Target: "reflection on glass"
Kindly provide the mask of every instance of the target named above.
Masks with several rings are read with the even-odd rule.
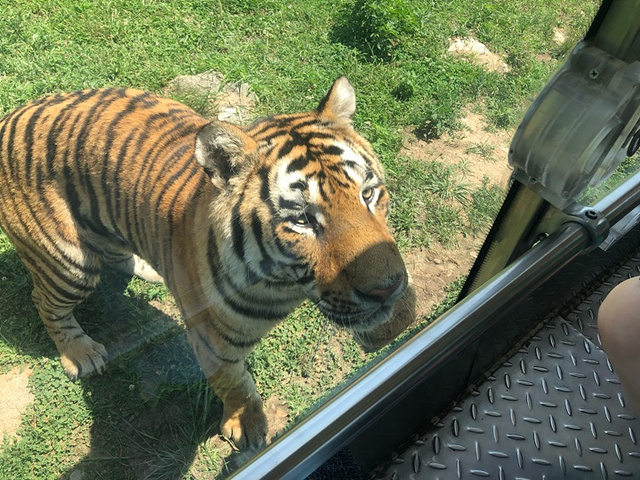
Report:
[[[595,188],[591,187],[587,189],[578,202],[587,205],[592,205],[601,199],[623,182],[639,171],[640,171],[640,154],[637,153],[631,157],[626,157],[610,177],[599,186]]]

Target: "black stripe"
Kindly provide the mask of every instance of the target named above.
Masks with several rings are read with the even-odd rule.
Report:
[[[27,186],[33,186],[32,164],[33,162],[34,134],[34,129],[36,128],[36,124],[47,107],[47,105],[44,105],[32,112],[23,133],[23,139],[25,150],[25,156],[23,165],[25,172],[25,182]]]
[[[34,154],[34,134],[38,121],[44,113],[53,106],[67,101],[67,95],[57,95],[43,98],[30,104],[30,106],[38,106],[35,111],[31,111],[29,119],[23,133],[23,139],[25,150],[25,156],[23,165],[25,173],[24,181],[26,185],[33,186],[35,181],[36,188],[40,187],[45,175],[50,173],[50,170],[44,171],[42,163],[38,162],[35,176],[32,172],[32,166]],[[49,205],[43,196],[43,192],[40,190],[39,195],[42,205]],[[49,146],[49,137],[48,136],[44,146],[48,152]]]
[[[308,119],[294,125],[293,126],[296,130],[303,129],[310,126],[322,124],[322,122],[320,122],[315,118],[308,118]],[[295,122],[295,120],[299,120],[304,117],[298,117],[293,119]],[[313,135],[314,137],[315,135],[315,131]]]
[[[339,173],[343,175],[347,181],[346,182],[342,180],[336,175],[332,175],[329,182],[326,183],[337,184],[340,189],[347,189],[351,187],[355,182],[348,174],[346,171],[341,168],[337,167],[335,168],[329,168],[335,173]]]
[[[78,105],[86,101],[99,92],[93,89],[92,91],[80,92],[76,96],[76,100],[67,104],[58,114],[51,126],[47,135],[46,146],[47,146],[46,161],[46,168],[47,172],[52,172],[54,169],[54,164],[57,152],[57,141],[59,140],[59,136],[70,117],[69,113],[72,113],[74,108]],[[73,95],[69,95],[69,99],[73,98]]]
[[[238,314],[255,320],[263,320],[271,322],[279,321],[291,312],[278,312],[268,311],[269,307],[274,307],[270,304],[256,305],[242,305],[235,301],[235,299],[229,298],[225,298],[225,303]]]
[[[336,145],[330,145],[324,148],[323,147],[323,152],[328,155],[333,155],[340,156],[344,153],[343,149]]]
[[[18,215],[17,220],[24,232],[30,231],[33,237],[33,228],[38,228],[38,233],[55,249],[59,256],[63,258],[65,262],[79,269],[83,269],[84,265],[79,264],[74,260],[68,256],[66,252],[50,234],[42,228],[42,222],[36,221],[30,223],[31,228],[28,227],[24,220],[22,215]],[[12,195],[5,198],[6,202],[11,202],[16,210],[20,208],[26,208],[33,219],[37,219],[38,217],[33,209],[33,206],[24,201],[24,190],[14,191]],[[2,162],[0,162],[2,169],[3,177],[8,178],[8,175],[16,176],[15,170],[6,171],[5,168],[9,165]],[[13,157],[13,144],[8,144],[8,161]],[[5,122],[2,127],[2,138],[4,138],[4,134],[7,123]],[[16,117],[16,122],[18,117],[29,110],[24,109]],[[22,201],[18,197],[18,193],[22,193]],[[15,122],[11,125],[15,130]]]
[[[150,175],[144,175],[144,181],[143,186],[146,192],[151,185],[156,185],[158,178],[162,176],[165,170],[174,160],[173,155],[166,155],[161,157],[162,152],[180,139],[194,135],[193,145],[195,142],[195,129],[193,123],[187,121],[193,116],[193,112],[177,109],[171,109],[163,115],[159,117],[165,120],[165,124],[157,127],[156,135],[161,140],[155,142],[151,148],[145,153],[145,166],[149,167],[149,171],[161,161],[163,162],[163,168],[158,169],[158,175],[152,179]],[[163,128],[162,132],[159,128]]]
[[[289,312],[283,313],[267,312],[271,304],[265,304],[246,306],[251,303],[256,304],[255,300],[244,298],[238,286],[234,284],[233,280],[228,277],[221,266],[214,232],[210,229],[209,233],[207,257],[208,264],[211,272],[214,284],[218,293],[228,307],[232,309],[237,314],[257,320],[276,321],[284,317]],[[229,284],[232,294],[227,294],[227,290],[223,284],[225,281]],[[245,303],[241,304],[237,301],[232,296]]]
[[[194,188],[194,191],[197,192],[201,190],[202,186],[206,180],[204,175],[195,162],[186,161],[180,171],[174,176],[170,177],[169,186],[171,186],[185,171],[188,176],[182,182],[184,186],[195,176],[200,175],[201,180],[200,185]],[[175,210],[175,206],[181,193],[183,193],[185,189],[176,187],[174,196],[171,200],[169,208],[170,218],[168,228],[167,251],[173,251],[173,237],[174,225],[176,222],[176,218],[174,216]],[[183,155],[190,151],[190,147],[185,147]],[[159,204],[161,202],[157,202],[156,209]],[[171,263],[171,257],[167,260]],[[179,217],[177,221],[180,221]]]
[[[245,262],[244,234],[244,230],[240,213],[240,206],[244,199],[244,192],[233,207],[232,212],[231,226],[232,230],[232,245],[235,253],[241,261]]]
[[[85,284],[81,284],[64,275],[64,273],[57,269],[44,257],[39,252],[29,248],[30,253],[27,253],[23,244],[19,254],[32,272],[32,278],[34,274],[38,276],[40,282],[44,281],[48,284],[48,288],[46,288],[46,292],[52,295],[58,294],[57,300],[69,300],[78,302],[87,296],[79,296],[72,293],[60,286],[59,282],[64,282],[67,286],[85,293],[89,293],[94,289]],[[51,273],[56,276],[58,281],[46,272],[40,267],[43,263]],[[36,261],[32,255],[39,258]]]
[[[14,152],[16,144],[15,138],[16,136],[17,124],[21,117],[26,114],[30,111],[29,106],[25,106],[23,109],[16,111],[12,117],[9,117],[10,122],[9,135],[7,141],[8,151],[8,155],[7,162],[10,168],[13,167],[14,173],[16,165],[12,165],[12,161],[14,157]]]
[[[294,171],[298,171],[303,169],[308,165],[309,161],[309,157],[305,156],[300,156],[290,162],[287,168],[287,173],[291,173]]]
[[[278,151],[277,156],[280,158],[286,157],[295,147],[300,146],[306,145],[308,143],[309,135],[302,135],[298,132],[294,130],[288,133],[288,138]]]
[[[215,233],[210,226],[208,234],[207,249],[206,255],[210,273],[215,283],[216,274],[220,269],[217,242],[215,237]]]
[[[312,272],[308,274],[298,278],[297,281],[298,284],[306,285],[307,284],[312,284],[315,282],[315,278]]]
[[[281,255],[289,259],[294,260],[298,260],[299,256],[293,253],[284,243],[277,235],[273,237],[273,243],[276,247]],[[282,228],[288,233],[292,233],[297,234],[297,232],[290,228],[286,226]]]
[[[260,140],[265,144],[270,145],[277,139],[281,137],[289,135],[289,128],[284,129],[279,129],[265,137]],[[269,125],[269,126],[263,130],[266,131],[273,127],[273,125]],[[264,132],[260,132],[253,137],[257,138]]]
[[[330,202],[330,199],[328,194],[326,191],[325,187],[327,183],[324,176],[323,178],[319,178],[318,182],[318,186],[320,194],[320,195],[325,202]]]
[[[267,167],[261,167],[258,172],[258,175],[260,179],[261,184],[260,185],[260,197],[263,203],[271,205],[270,197],[269,182],[269,177],[270,169]]]
[[[359,156],[361,156],[367,165],[367,167],[371,168],[373,163],[370,157],[366,154],[363,153]]]
[[[227,274],[220,258],[220,253],[218,250],[214,232],[210,229],[209,235],[207,257],[208,255],[208,262],[214,283],[219,294],[225,301],[232,295],[239,295],[244,286],[240,286],[235,283],[234,279]],[[229,289],[232,293],[227,293]]]
[[[83,188],[86,196],[84,200],[88,200],[90,212],[94,222],[100,222],[99,206],[100,202],[92,181],[92,176],[90,164],[87,160],[86,143],[90,136],[90,132],[97,117],[98,117],[116,101],[125,97],[125,93],[123,89],[108,89],[100,92],[99,97],[88,111],[81,126],[76,139],[73,157],[74,165],[78,175],[75,181],[79,181]],[[76,205],[76,218],[80,219],[80,204]],[[67,185],[71,183],[68,178]]]
[[[298,203],[294,201],[289,200],[282,197],[279,197],[278,202],[279,208],[285,210],[291,210],[300,211],[303,207]]]
[[[4,144],[4,138],[6,129],[9,122],[9,117],[5,117],[2,121],[0,128],[0,173],[2,173],[2,178],[7,178],[7,172],[5,168],[5,162],[2,159],[2,151]],[[10,142],[7,146],[8,155],[11,155],[11,145]],[[8,169],[8,164],[7,164],[6,166]],[[7,163],[8,163],[8,158],[7,159]]]
[[[113,202],[105,202],[107,206],[107,214],[110,216],[110,220],[114,229],[121,238],[127,238],[130,242],[130,236],[125,235],[120,226],[119,220],[121,217],[122,197],[123,193],[121,187],[109,189],[111,190],[111,198],[113,198]],[[128,151],[135,135],[139,133],[138,129],[134,128],[127,136],[120,149],[117,156],[116,163],[114,166],[114,172],[120,172],[122,163],[128,155]]]
[[[335,131],[329,132],[316,131],[309,135],[309,141],[314,140],[335,140],[336,136]],[[325,146],[321,143],[314,143],[314,147],[322,149]]]
[[[26,223],[22,215],[17,215],[17,219],[24,232],[30,232],[31,236],[34,237],[34,229],[37,228],[39,236],[45,239],[48,243],[63,260],[75,268],[97,274],[100,270],[87,270],[85,265],[79,263],[69,256],[57,240],[57,237],[52,236],[47,230],[42,227],[43,223],[38,220],[38,216],[36,211],[31,203],[24,201],[21,202],[21,208],[25,208],[34,221]],[[15,191],[14,195],[10,197],[17,210],[16,198]]]
[[[139,106],[143,99],[148,98],[149,94],[145,92],[129,99],[129,104],[110,120],[109,124],[105,130],[106,141],[105,142],[102,161],[101,178],[100,182],[108,219],[113,227],[116,223],[115,216],[116,209],[113,208],[112,195],[119,196],[119,189],[117,185],[110,189],[108,175],[109,170],[108,166],[112,159],[112,151],[113,143],[118,138],[114,131],[123,119],[140,108]],[[128,146],[132,139],[133,134],[137,130],[135,126],[127,136],[124,143],[125,148],[120,148],[119,155],[116,159],[115,168],[111,171],[118,173]]]
[[[196,330],[196,336],[200,339],[201,343],[205,345],[209,353],[218,360],[227,363],[237,364],[245,359],[230,359],[220,356],[216,351],[213,346],[209,343],[207,338],[205,338],[199,330]],[[192,331],[195,329],[191,329]]]
[[[362,169],[362,166],[356,162],[352,160],[344,160],[344,164],[348,167],[355,170],[356,169]]]
[[[288,114],[268,117],[258,120],[248,129],[248,133],[253,137],[258,138],[271,129],[276,129],[276,131],[261,139],[262,141],[269,142],[273,139],[283,135],[288,135],[292,130],[306,127],[318,123],[314,118],[295,123],[308,116],[304,113],[298,114]]]
[[[150,149],[146,150],[144,154],[144,164],[139,172],[132,192],[127,196],[127,200],[132,201],[134,206],[130,209],[130,205],[128,201],[125,206],[128,218],[133,220],[133,226],[140,242],[144,241],[150,248],[155,248],[157,242],[149,239],[147,235],[147,221],[139,222],[139,209],[135,207],[149,200],[145,196],[150,180],[150,173],[154,166],[154,163],[157,159],[155,155],[156,150],[164,149],[175,140],[165,135],[162,142],[154,142]],[[148,116],[142,129],[142,133],[138,138],[135,155],[137,157],[150,136],[150,132],[156,133],[162,126],[152,126],[157,121],[162,121],[171,126],[172,119],[169,115],[181,110],[174,109],[169,112],[160,112]],[[173,160],[173,156],[169,155],[164,158],[165,167],[159,169],[159,177],[165,172],[166,166],[169,161]],[[160,182],[151,182],[154,185]]]
[[[217,321],[213,321],[208,323],[223,340],[234,347],[239,348],[247,348],[255,346],[260,340],[260,338],[250,341],[242,340],[238,340],[231,337],[224,333],[219,326]]]
[[[259,248],[262,258],[260,262],[260,268],[263,275],[268,275],[275,270],[276,264],[274,260],[269,255],[264,244],[262,223],[255,209],[252,213],[251,223],[253,236]]]
[[[287,117],[277,118],[273,116],[268,117],[264,117],[256,120],[248,127],[247,131],[252,137],[257,137],[263,134],[267,131],[273,128],[278,127],[282,130],[279,131],[282,133],[288,131],[283,129],[292,121],[286,118]],[[282,123],[283,118],[286,122]]]

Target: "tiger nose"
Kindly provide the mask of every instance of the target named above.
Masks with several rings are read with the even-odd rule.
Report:
[[[400,287],[404,281],[404,275],[399,275],[394,277],[383,286],[378,286],[366,291],[360,289],[356,289],[358,293],[367,298],[375,300],[381,303],[383,303],[389,299]]]

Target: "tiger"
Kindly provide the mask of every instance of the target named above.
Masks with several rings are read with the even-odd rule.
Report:
[[[247,126],[204,118],[181,103],[141,90],[114,87],[53,94],[26,104],[0,120],[0,227],[29,271],[33,284],[32,301],[59,353],[64,372],[72,380],[102,372],[111,359],[105,347],[88,336],[75,319],[72,309],[94,291],[107,264],[152,282],[164,282],[180,310],[190,344],[204,376],[223,405],[220,433],[239,448],[264,446],[268,426],[261,398],[244,361],[262,337],[307,299],[332,323],[350,330],[364,349],[376,349],[392,341],[413,321],[414,295],[405,265],[387,222],[390,199],[381,163],[368,142],[354,130],[355,91],[345,76],[337,78],[315,109],[304,113],[285,113],[259,119]]]

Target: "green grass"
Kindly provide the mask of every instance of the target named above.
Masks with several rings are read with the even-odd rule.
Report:
[[[0,0],[0,115],[44,93],[116,85],[162,92],[175,76],[217,70],[229,80],[249,83],[259,99],[255,115],[312,109],[338,75],[346,74],[358,93],[355,126],[370,140],[386,167],[393,201],[390,219],[402,249],[451,246],[460,235],[481,236],[493,219],[505,190],[487,182],[476,188],[466,182],[464,168],[423,162],[399,155],[404,136],[413,131],[427,140],[459,129],[461,109],[478,104],[494,128],[514,127],[526,107],[588,25],[598,2],[577,0],[480,1],[366,0],[219,0],[106,0],[100,1]],[[76,313],[86,330],[118,355],[104,375],[72,384],[64,377],[56,353],[30,301],[30,280],[5,237],[0,233],[0,373],[22,364],[34,369],[29,385],[36,399],[24,416],[19,438],[5,439],[0,448],[0,478],[41,479],[65,478],[78,468],[89,478],[210,478],[230,461],[228,448],[207,440],[216,432],[222,406],[202,380],[166,289],[113,274]],[[287,404],[291,419],[296,419],[376,356],[363,354],[345,333],[328,325],[311,306],[305,305],[261,343],[248,361],[264,399],[276,394]],[[505,74],[495,73],[446,53],[450,37],[474,36],[503,57],[511,70]],[[209,115],[208,96],[174,91],[176,98]],[[553,43],[553,27],[562,27],[568,40],[563,46]],[[479,144],[466,153],[483,156],[492,154],[491,146]]]

